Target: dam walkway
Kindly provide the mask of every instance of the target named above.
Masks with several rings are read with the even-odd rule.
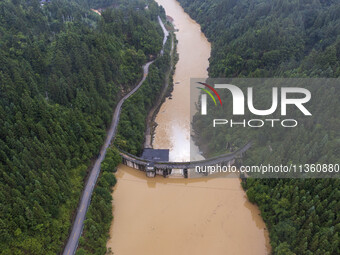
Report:
[[[229,166],[234,164],[236,160],[242,158],[245,153],[251,146],[251,141],[233,153],[225,154],[208,159],[196,161],[180,162],[154,161],[139,157],[136,156],[122,150],[120,150],[120,154],[122,157],[122,163],[128,166],[145,172],[148,177],[155,177],[156,174],[166,177],[170,175],[175,171],[172,170],[178,169],[182,170],[183,177],[188,178],[188,169],[193,169],[197,167],[218,165]]]

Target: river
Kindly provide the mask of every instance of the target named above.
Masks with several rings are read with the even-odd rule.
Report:
[[[257,207],[249,202],[238,178],[211,178],[175,179],[158,177],[151,179],[145,177],[145,173],[120,165],[116,174],[118,181],[113,193],[114,218],[110,231],[110,238],[107,245],[117,255],[131,255],[135,254],[144,255],[185,255],[189,254],[200,255],[206,254],[223,255],[227,254],[240,255],[257,254],[261,255],[270,253],[268,233]],[[189,87],[190,77],[207,77],[208,60],[210,56],[211,45],[201,31],[200,26],[187,15],[175,0],[156,0],[174,20],[174,24],[177,29],[176,36],[178,41],[177,50],[179,57],[174,76],[175,85],[171,100],[167,99],[162,105],[156,119],[157,125],[153,144],[154,148],[170,148],[170,160],[183,161],[189,159],[190,144],[189,140],[190,120]]]

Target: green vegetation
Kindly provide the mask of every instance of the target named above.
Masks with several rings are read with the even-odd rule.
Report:
[[[105,135],[105,130],[109,125],[114,107],[121,95],[132,88],[142,76],[141,65],[152,55],[156,55],[161,48],[162,32],[157,22],[158,6],[153,2],[148,2],[148,9],[127,6],[125,10],[111,9],[104,11],[102,17],[90,11],[79,1],[54,0],[41,6],[39,1],[7,0],[0,2],[0,254],[55,254],[60,252],[69,232],[72,215],[77,205],[91,159],[97,155]],[[107,205],[110,203],[106,192],[114,182],[104,171],[95,193],[101,205],[94,204],[90,212],[89,220],[98,220],[94,215],[97,211],[109,216]],[[96,240],[92,240],[85,248],[94,251],[98,244],[102,245],[109,217],[93,227],[102,232]],[[85,232],[85,239],[91,237],[92,229]]]
[[[106,254],[106,245],[109,235],[109,231],[113,217],[112,216],[112,197],[111,195],[112,189],[116,183],[116,179],[113,173],[116,171],[116,167],[121,163],[121,158],[117,149],[109,148],[105,158],[101,165],[101,174],[98,179],[98,181],[93,193],[90,206],[86,215],[85,226],[84,225],[83,235],[79,241],[79,247],[76,255],[97,254]]]
[[[209,77],[315,77],[328,77],[336,78],[340,76],[340,4],[336,1],[317,1],[256,0],[252,1],[240,0],[179,0],[186,11],[201,24],[202,29],[212,43],[212,53],[209,70]],[[300,180],[296,179],[284,180],[250,179],[244,185],[250,201],[258,204],[269,231],[274,254],[339,254],[340,232],[340,200],[339,181],[332,179],[323,180],[317,179]],[[198,118],[194,122],[194,128],[200,132],[198,143],[207,155],[218,152],[226,152],[226,147],[236,149],[251,139],[254,143],[243,164],[256,165],[269,162],[276,165],[294,163],[340,163],[340,121],[338,113],[340,109],[339,88],[315,87],[310,88],[314,93],[314,99],[308,106],[314,116],[308,120],[303,120],[299,127],[286,132],[281,129],[266,129],[251,131],[246,128],[229,128],[222,134],[211,134],[207,123]],[[268,87],[260,86],[253,89],[262,95],[269,95]],[[272,97],[266,96],[256,101],[260,104],[270,105]],[[211,113],[207,120],[210,124],[213,117],[218,118],[218,113]],[[231,100],[225,102],[224,109],[231,108]],[[225,114],[222,118],[232,118]]]
[[[251,202],[258,204],[261,214],[269,230],[271,243],[274,254],[282,255],[303,254],[339,254],[340,240],[340,224],[339,220],[340,200],[339,179],[308,179],[304,180],[290,179],[272,180],[274,179],[248,179],[244,186],[247,190],[247,196]]]
[[[251,1],[239,0],[197,0],[193,1],[187,0],[179,0],[185,10],[196,20],[201,24],[203,32],[213,44],[211,62],[209,69],[209,77],[272,77],[276,76],[283,77],[340,77],[340,41],[339,37],[340,23],[340,6],[337,0],[317,0],[313,1],[307,0],[255,0]]]
[[[151,7],[151,12],[149,12],[154,14],[158,12],[158,5],[153,1],[131,0],[73,0],[88,9],[90,8],[97,9],[104,9],[109,7],[113,7],[121,10],[130,11],[131,9],[138,10],[143,10],[147,5],[150,10]]]
[[[138,155],[142,153],[143,145],[145,137],[144,137],[146,126],[146,120],[148,113],[157,101],[163,87],[170,64],[170,57],[169,53],[171,48],[171,40],[167,40],[165,47],[164,55],[157,58],[155,62],[150,67],[148,76],[140,89],[124,103],[124,106],[121,113],[117,136],[115,143],[118,147],[134,155]]]

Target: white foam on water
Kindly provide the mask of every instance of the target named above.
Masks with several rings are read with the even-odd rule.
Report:
[[[169,161],[175,161],[179,162],[186,161],[192,161],[201,160],[205,158],[200,154],[199,148],[195,145],[195,144],[190,137],[190,133],[189,129],[185,127],[185,126],[175,122],[171,127],[171,146],[169,154]]]
[[[185,129],[185,127],[179,123],[175,123],[172,125],[171,130],[171,141],[172,145],[169,154],[169,160],[172,161],[189,161],[190,159],[190,144],[189,133],[187,129]]]

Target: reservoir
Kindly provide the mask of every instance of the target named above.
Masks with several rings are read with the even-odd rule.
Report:
[[[118,181],[113,191],[113,212],[114,218],[110,231],[110,238],[107,245],[115,255],[130,255],[134,254],[145,255],[185,255],[189,254],[198,255],[204,255],[209,254],[220,255],[233,254],[231,255],[269,254],[270,250],[268,232],[257,207],[249,202],[238,178],[200,178],[184,179],[156,177],[148,179],[143,172],[132,169],[123,165],[119,165],[116,175]],[[208,60],[210,56],[211,45],[201,31],[200,26],[185,13],[177,1],[173,0],[156,0],[165,10],[167,15],[173,18],[178,42],[177,47],[179,58],[174,76],[174,90],[172,94],[172,100],[166,99],[156,117],[157,125],[153,145],[154,149],[170,149],[170,160],[179,161],[189,160],[190,154],[190,117],[189,91],[190,78],[207,77]]]

